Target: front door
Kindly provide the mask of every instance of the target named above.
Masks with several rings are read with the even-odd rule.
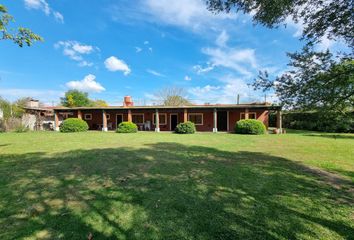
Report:
[[[171,131],[174,131],[178,123],[178,115],[176,114],[171,114],[170,117],[170,127]]]
[[[116,118],[117,128],[118,126],[122,121],[123,123],[123,115],[122,114],[118,114],[117,116],[116,114]]]
[[[217,127],[218,131],[227,131],[227,111],[218,111],[217,114]]]

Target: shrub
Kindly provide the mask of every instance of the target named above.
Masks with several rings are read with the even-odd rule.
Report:
[[[136,133],[138,130],[138,128],[136,124],[132,122],[121,122],[118,126],[117,130],[115,131],[118,133]]]
[[[297,112],[285,112],[283,115],[283,127],[288,128],[302,130],[318,131],[329,132],[354,132],[354,112],[347,112],[339,114],[340,113],[326,112],[315,112],[317,111],[309,112]]]
[[[83,132],[88,130],[88,125],[84,120],[76,118],[69,118],[65,120],[64,120],[60,126],[60,131],[63,132]]]
[[[196,132],[195,124],[193,122],[187,121],[188,122],[180,123],[176,126],[175,132],[181,134],[192,134]]]
[[[22,125],[17,126],[13,131],[17,133],[19,133],[28,132],[29,130],[30,129],[26,126],[21,124]]]
[[[266,132],[266,128],[262,121],[251,119],[244,119],[246,120],[241,120],[236,123],[235,128],[235,133],[246,134],[254,134],[258,135],[263,134]]]

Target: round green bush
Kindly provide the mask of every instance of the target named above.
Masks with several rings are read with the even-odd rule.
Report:
[[[60,126],[60,131],[63,132],[83,132],[88,130],[89,128],[88,124],[84,120],[77,118],[69,118],[65,120],[64,120]]]
[[[266,130],[266,128],[262,121],[251,119],[244,119],[246,120],[241,120],[236,123],[235,128],[235,133],[244,134],[254,134],[256,135],[265,134]]]
[[[193,122],[187,121],[188,122],[180,123],[178,124],[175,129],[175,132],[181,134],[192,134],[196,132],[195,124]]]
[[[118,126],[117,130],[115,131],[118,133],[136,133],[138,130],[138,128],[136,124],[132,122],[121,122]]]

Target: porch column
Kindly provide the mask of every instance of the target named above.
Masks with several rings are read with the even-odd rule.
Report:
[[[107,124],[107,118],[106,111],[104,110],[102,110],[102,116],[103,120],[102,125],[102,131],[108,131]]]
[[[215,134],[218,130],[217,129],[217,109],[215,108],[213,112],[213,125],[214,123],[213,127],[213,131]]]
[[[54,111],[54,129],[55,131],[59,131],[59,116],[57,111]]]
[[[185,123],[186,122],[188,121],[188,110],[186,109],[184,109],[184,119],[183,117]]]
[[[245,110],[245,119],[249,119],[249,110],[247,107]]]
[[[276,119],[277,117],[276,128],[279,129],[280,129],[280,134],[282,131],[282,114],[281,110],[277,110],[277,115]]]
[[[130,109],[128,111],[128,122],[132,122],[132,113]]]
[[[160,131],[159,124],[160,126],[159,119],[159,114],[158,109],[156,109],[155,114],[155,132],[160,132]]]
[[[78,110],[78,111],[77,115],[79,119],[82,119],[82,114],[81,110]]]

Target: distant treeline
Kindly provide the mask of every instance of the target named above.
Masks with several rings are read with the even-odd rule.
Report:
[[[343,114],[328,113],[320,112],[314,112],[283,112],[283,122],[282,124],[283,128],[286,128],[302,130],[318,131],[327,132],[335,132],[354,133],[354,111]],[[274,113],[270,113],[269,124],[272,128],[276,126],[276,116]]]

